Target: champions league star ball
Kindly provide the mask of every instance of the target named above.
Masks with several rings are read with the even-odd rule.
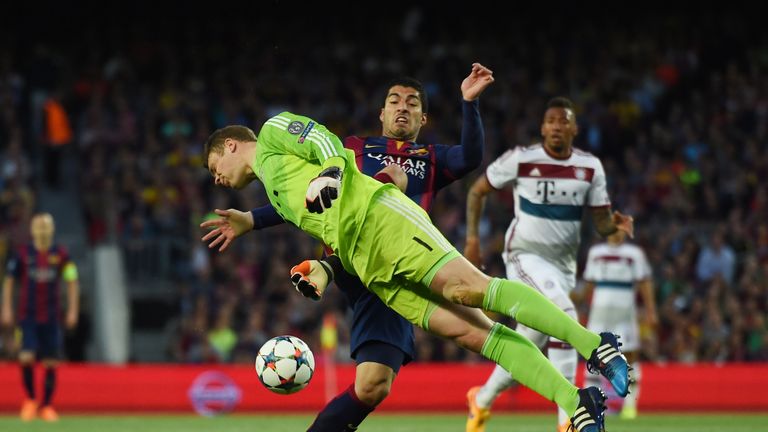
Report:
[[[255,362],[256,371],[260,380],[265,387],[271,391],[280,394],[292,394],[306,387],[313,375],[315,363],[313,354],[305,342],[294,336],[285,336],[274,337],[266,342],[260,349]]]

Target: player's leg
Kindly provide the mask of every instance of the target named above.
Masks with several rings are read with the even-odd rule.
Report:
[[[40,343],[40,354],[44,368],[44,392],[42,401],[40,407],[40,415],[43,420],[51,422],[56,421],[60,418],[52,406],[53,397],[56,389],[57,373],[57,368],[59,360],[62,356],[63,344],[63,339],[61,326],[55,323],[49,324],[41,325],[42,329]]]
[[[612,328],[615,324],[611,318],[614,314],[607,308],[592,304],[590,309],[587,323],[587,327],[590,331],[597,332]],[[592,374],[587,371],[584,375],[585,377],[585,385],[594,386],[601,386],[601,375]]]
[[[637,417],[637,405],[640,394],[640,383],[642,379],[642,371],[638,356],[641,341],[636,308],[633,303],[631,307],[619,308],[626,312],[616,318],[622,320],[615,326],[607,328],[622,335],[622,339],[623,348],[626,352],[627,361],[632,368],[633,375],[633,379],[630,383],[628,396],[621,401],[622,405],[620,416],[625,419],[633,419]]]
[[[640,394],[640,385],[642,378],[642,369],[638,359],[637,351],[628,351],[626,354],[627,360],[632,368],[633,374],[633,379],[630,383],[628,396],[623,399],[623,404],[620,413],[620,417],[624,419],[634,419],[638,416],[637,406]]]
[[[494,323],[477,309],[454,304],[442,304],[428,309],[424,319],[424,327],[432,333],[450,340],[467,349],[479,353],[503,367],[520,382],[564,409],[574,418],[574,423],[579,431],[601,431],[603,426],[603,394],[596,388],[592,388],[580,390],[562,376],[543,355],[538,347],[516,332],[499,323]]]
[[[366,229],[361,231],[351,261],[360,279],[370,287],[369,279],[385,283],[396,275],[418,284],[425,279],[432,281],[427,285],[431,291],[453,303],[493,311],[514,318],[519,322],[537,330],[573,344],[587,359],[600,343],[600,336],[588,331],[536,290],[519,281],[491,278],[481,272],[457,252],[433,224],[426,213],[418,206],[400,194],[383,191],[381,195],[376,197],[366,216],[365,223]]]
[[[396,278],[386,284],[375,281],[367,286],[378,295],[387,294],[387,305],[411,322],[434,334],[450,340],[462,347],[481,354],[499,364],[512,373],[520,382],[560,405],[572,413],[576,410],[579,400],[578,389],[562,377],[552,366],[535,345],[509,328],[492,321],[478,309],[450,303],[438,297],[429,297],[430,292],[423,289],[425,281],[419,284],[400,278]]]
[[[376,294],[390,305],[390,299],[395,289],[386,285],[397,276],[413,283],[407,288],[426,296],[421,290],[425,288],[431,291],[429,295],[437,295],[454,303],[500,313],[515,318],[518,322],[569,343],[610,379],[615,388],[626,393],[629,378],[625,359],[621,355],[613,335],[598,335],[588,331],[540,293],[523,283],[488,277],[461,256],[432,223],[425,211],[401,194],[382,189],[381,194],[375,197],[369,207],[354,247],[339,258],[350,264],[365,285],[372,289],[372,282],[376,282],[379,290]],[[406,315],[402,316],[414,322]]]
[[[622,335],[622,347],[633,374],[633,378],[629,384],[627,398],[615,392],[608,392],[608,405],[612,410],[621,409],[622,415],[628,418],[634,418],[637,413],[636,409],[637,399],[637,383],[640,379],[641,371],[634,355],[630,358],[630,354],[639,350],[640,344],[639,329],[637,323],[637,312],[633,304],[625,302],[618,302],[613,301],[606,303],[600,301],[601,296],[596,292],[593,297],[593,301],[589,316],[587,327],[590,331],[596,332],[609,331]],[[586,373],[585,378],[586,385],[600,385],[601,377],[593,373]]]
[[[583,356],[587,359],[592,368],[607,377],[621,397],[627,394],[629,381],[628,366],[619,348],[616,336],[610,333],[596,334],[586,329],[542,294],[522,282],[490,277],[483,274],[463,257],[459,256],[447,262],[442,262],[437,270],[433,269],[434,275],[429,286],[432,291],[454,303],[465,305],[503,314],[513,318],[519,323],[569,343]]]
[[[307,432],[349,432],[356,431],[359,425],[388,395],[398,370],[404,360],[404,353],[395,347],[383,342],[372,341],[362,346],[357,354],[363,361],[357,364],[355,382],[348,387],[327,404],[321,411],[309,428]]]
[[[391,290],[386,284],[395,277],[401,277],[413,283],[407,289],[420,290],[425,280],[430,281],[426,285],[433,293],[453,303],[496,312],[515,318],[518,322],[572,344],[587,359],[600,343],[600,336],[588,331],[540,293],[522,282],[491,278],[481,272],[462,256],[456,250],[431,222],[426,212],[403,195],[389,190],[382,190],[381,194],[375,197],[368,211],[353,251],[347,258],[362,281],[370,288],[375,280],[379,289]],[[377,293],[379,297],[387,299],[392,296],[392,292]]]
[[[351,354],[357,363],[355,386],[356,391],[361,400],[373,407],[378,406],[390,393],[392,384],[401,366],[410,362],[415,355],[414,336],[412,324],[383,303],[376,295],[367,290],[361,294],[354,306],[353,323],[351,330]]]
[[[350,346],[353,357],[357,363],[355,382],[324,407],[308,430],[314,432],[328,431],[333,432],[355,430],[359,425],[388,395],[399,368],[411,360],[414,354],[413,329],[411,324],[388,307],[377,297],[365,288],[359,280],[336,267],[334,271],[336,284],[347,297],[353,309]]]
[[[539,291],[573,319],[578,321],[576,310],[569,294],[575,287],[575,279],[572,275],[567,276],[557,267],[538,255],[530,254],[520,254],[508,257],[507,272],[511,279],[516,279],[522,281]],[[578,358],[578,354],[570,344],[552,337],[546,338],[539,332],[521,325],[517,330],[525,336],[538,341],[537,345],[546,351],[547,355],[554,367],[560,371],[567,380],[574,384]],[[558,431],[566,431],[570,422],[570,416],[561,409],[558,409]]]
[[[466,426],[466,432],[484,432],[485,424],[490,417],[490,411],[494,402],[502,392],[506,391],[516,383],[514,377],[501,366],[497,365],[496,366],[484,384],[481,386],[472,387],[467,394],[468,403],[470,411]],[[516,331],[529,340],[540,349],[547,346],[548,336],[542,333],[523,326],[519,325]]]
[[[575,308],[567,293],[573,287],[569,279],[557,268],[545,260],[533,254],[521,254],[507,258],[507,279],[521,281],[539,291],[574,319],[577,319]],[[473,404],[481,415],[473,416],[471,411],[467,424],[466,432],[478,432],[483,430],[478,424],[483,415],[489,416],[491,407],[496,398],[514,383],[514,378],[497,366],[483,386],[471,389],[468,393],[468,402],[472,412]],[[523,325],[518,325],[517,331],[545,352],[553,365],[569,382],[574,383],[578,355],[570,345]],[[558,413],[557,427],[559,431],[566,431],[570,423],[570,416],[560,407]]]
[[[430,289],[455,303],[499,313],[513,318],[522,324],[561,340],[569,342],[587,359],[600,343],[600,336],[588,330],[535,289],[521,282],[489,277],[482,273],[463,257],[458,257],[446,263],[436,272],[430,285]]]
[[[425,224],[419,213],[426,219],[426,214],[409,201],[397,203],[391,201],[391,197],[383,197],[366,212],[365,230],[361,230],[352,250],[340,251],[347,255],[340,258],[350,264],[365,286],[399,314],[410,322],[434,333],[452,340],[460,346],[482,354],[514,373],[520,382],[552,400],[575,415],[575,425],[580,432],[596,432],[602,427],[603,396],[597,388],[579,390],[557,372],[536,346],[520,335],[500,324],[494,325],[480,310],[450,303],[429,289],[436,274],[448,263],[462,258],[431,224]],[[491,280],[470,265],[470,270],[486,284]]]
[[[36,417],[38,405],[35,397],[34,376],[34,368],[35,354],[38,349],[38,337],[37,324],[33,322],[21,322],[20,325],[22,332],[22,346],[19,355],[19,361],[22,377],[22,382],[26,396],[21,408],[20,416],[23,421],[28,421],[32,420]]]
[[[492,372],[484,384],[481,386],[472,387],[467,393],[469,413],[466,425],[466,432],[483,432],[485,429],[485,424],[490,417],[490,411],[493,404],[500,394],[508,389],[515,384],[514,378],[503,368],[497,365]],[[516,330],[522,335],[532,341],[535,345],[541,349],[546,348],[548,337],[542,333],[519,324]],[[520,276],[516,271],[516,267],[507,262],[507,278],[510,280],[520,280]]]

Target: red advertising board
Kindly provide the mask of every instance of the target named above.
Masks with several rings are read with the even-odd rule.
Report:
[[[98,364],[65,364],[60,367],[55,404],[62,412],[193,412],[195,403],[202,410],[232,407],[236,412],[315,411],[324,405],[326,398],[323,365],[319,364],[310,386],[296,394],[285,396],[271,393],[261,385],[252,367],[224,365],[189,366],[181,365],[143,365],[113,366]],[[639,408],[648,411],[768,411],[768,364],[728,364],[666,365],[644,364],[643,369],[643,386]],[[391,395],[378,410],[385,411],[463,411],[465,407],[465,392],[470,387],[484,382],[492,369],[492,364],[415,363],[403,368],[393,387]],[[12,412],[18,409],[23,396],[18,365],[14,363],[0,363],[0,412]],[[550,403],[526,389],[516,388],[502,395],[495,405],[495,410],[538,411],[551,409]],[[336,366],[338,388],[349,386],[354,377],[354,365]]]

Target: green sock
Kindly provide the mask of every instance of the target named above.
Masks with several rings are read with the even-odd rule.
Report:
[[[563,376],[531,341],[513,330],[497,322],[492,328],[481,350],[482,355],[500,365],[511,374],[513,378],[559,406],[571,415],[576,411],[579,402],[578,389]]]
[[[527,285],[521,282],[497,278],[493,278],[489,284],[486,294],[483,300],[483,309],[506,315],[531,328],[569,343],[584,357],[588,359],[591,355],[592,351],[598,347],[600,342],[600,336],[586,329],[539,292]]]

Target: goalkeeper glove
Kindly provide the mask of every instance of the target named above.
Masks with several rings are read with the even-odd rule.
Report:
[[[306,297],[316,301],[320,299],[323,293],[334,276],[330,265],[324,261],[312,260],[306,260],[290,269],[291,280],[296,290]]]
[[[332,207],[332,201],[338,198],[341,185],[341,181],[343,172],[339,167],[332,166],[322,171],[315,179],[313,179],[310,183],[305,196],[306,199],[305,204],[310,213],[321,213],[326,209]]]

